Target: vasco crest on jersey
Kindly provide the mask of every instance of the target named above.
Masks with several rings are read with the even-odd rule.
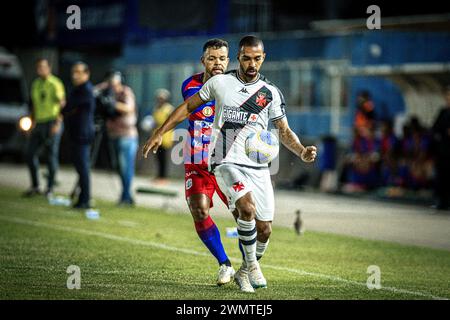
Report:
[[[268,102],[266,98],[266,93],[260,91],[260,92],[257,93],[256,98],[256,104],[261,107],[264,108],[267,104]]]

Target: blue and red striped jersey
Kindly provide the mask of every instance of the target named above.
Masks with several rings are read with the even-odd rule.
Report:
[[[207,168],[208,153],[212,129],[212,125],[214,120],[215,104],[213,100],[198,107],[195,111],[191,113],[188,119],[189,123],[189,127],[188,129],[190,137],[187,145],[184,151],[184,164],[196,164],[201,166]],[[204,73],[197,73],[185,80],[182,85],[182,93],[184,100],[186,100],[198,92],[204,84],[203,79]]]

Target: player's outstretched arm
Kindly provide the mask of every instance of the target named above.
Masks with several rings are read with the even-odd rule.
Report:
[[[171,130],[184,120],[197,108],[204,103],[204,102],[197,93],[177,107],[173,113],[169,116],[161,127],[155,130],[153,134],[146,142],[143,147],[142,152],[144,158],[147,158],[148,153],[151,151],[155,154],[162,143],[162,138],[165,133]]]
[[[317,148],[314,146],[308,146],[306,147],[302,145],[298,137],[290,128],[287,119],[283,118],[284,119],[277,120],[273,122],[274,126],[279,130],[279,134],[280,140],[284,146],[300,158],[305,162],[312,162],[315,160],[317,153]]]

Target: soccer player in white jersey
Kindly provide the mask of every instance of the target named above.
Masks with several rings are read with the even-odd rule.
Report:
[[[245,36],[240,40],[238,56],[239,69],[226,74],[217,75],[207,81],[199,92],[180,105],[161,127],[149,138],[143,148],[144,158],[150,151],[156,152],[162,141],[162,135],[184,120],[201,105],[208,101],[215,100],[216,106],[208,163],[210,169],[215,175],[220,188],[229,199],[229,207],[231,211],[237,209],[239,215],[237,219],[239,240],[244,252],[244,262],[235,275],[235,281],[243,292],[254,292],[254,288],[266,287],[267,283],[264,277],[257,259],[257,247],[260,257],[268,246],[274,212],[274,195],[267,164],[257,164],[247,157],[245,151],[245,139],[250,133],[267,128],[270,120],[279,131],[279,137],[283,145],[305,162],[314,162],[317,153],[316,146],[303,146],[296,135],[289,127],[285,112],[284,99],[279,89],[262,77],[259,72],[265,58],[263,41],[254,36]]]

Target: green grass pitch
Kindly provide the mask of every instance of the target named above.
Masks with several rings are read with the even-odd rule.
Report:
[[[88,220],[82,212],[63,207],[50,206],[43,197],[28,199],[21,198],[18,190],[0,188],[0,299],[280,299],[284,300],[311,299],[421,299],[450,298],[450,252],[309,231],[301,237],[297,236],[293,229],[274,227],[269,247],[261,262],[262,269],[268,282],[268,289],[258,289],[255,294],[241,293],[233,282],[219,288],[215,283],[218,265],[198,238],[187,210],[181,215],[145,208],[124,209],[107,202],[99,202],[100,220]],[[225,237],[225,228],[235,226],[234,220],[215,218],[221,233],[225,248],[235,267],[239,267],[240,255],[236,239]],[[371,265],[379,266],[381,273],[381,289],[368,290],[366,283],[369,276],[366,269]],[[67,289],[67,280],[70,275],[66,271],[69,265],[79,266],[81,274],[81,289]]]

